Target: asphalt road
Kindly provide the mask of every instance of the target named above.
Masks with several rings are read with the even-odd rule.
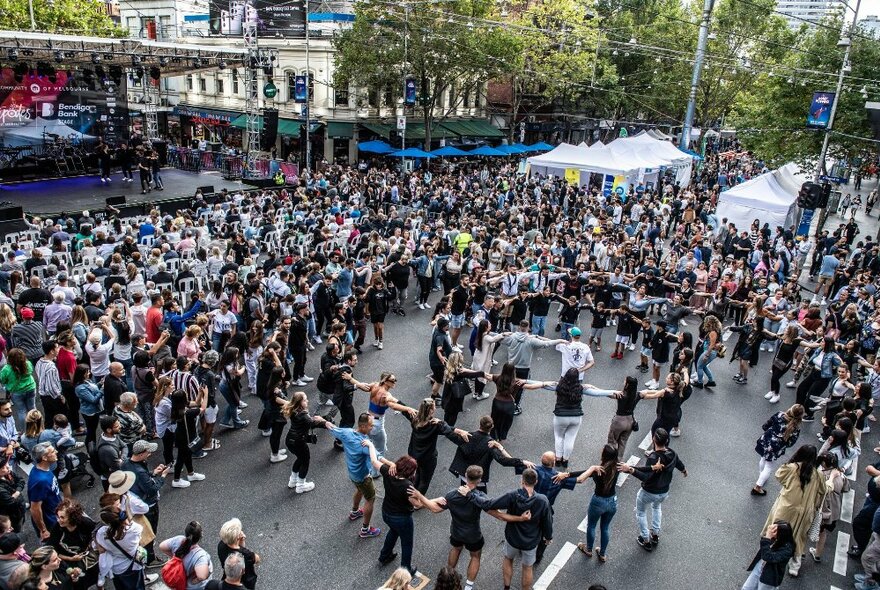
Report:
[[[639,482],[630,476],[618,489],[619,508],[613,522],[607,563],[601,565],[566,546],[584,540],[579,528],[594,487],[590,482],[560,494],[555,509],[554,539],[536,573],[539,584],[555,574],[548,588],[585,588],[599,582],[611,589],[739,588],[747,576],[745,568],[757,550],[760,531],[779,486],[772,478],[768,485],[769,494],[762,498],[749,495],[758,472],[754,445],[768,416],[794,403],[794,389],[784,389],[781,403],[771,406],[763,397],[769,386],[770,356],[765,352],[745,387],[732,382],[733,366],[721,358],[712,364],[719,386],[712,391],[698,390],[683,407],[682,436],[671,443],[690,472],[687,478],[676,472],[663,512],[662,544],[650,554],[636,544],[635,499]],[[379,567],[376,560],[383,538],[358,539],[358,524],[347,521],[353,491],[341,455],[332,450],[330,436],[324,432],[312,450],[311,479],[317,484],[314,492],[298,495],[286,487],[292,460],[270,465],[268,440],[255,428],[261,402],[255,397],[244,398],[251,404],[243,413],[254,425],[242,431],[218,431],[223,447],[195,465],[208,478],[184,490],[163,488],[159,538],[180,534],[188,520],[199,520],[207,533],[203,544],[214,556],[220,525],[232,516],[242,519],[250,547],[261,555],[259,588],[300,588],[373,589],[381,585],[394,566]],[[366,345],[355,374],[362,381],[376,380],[382,371],[393,371],[399,378],[394,394],[412,406],[429,394],[427,354],[431,330],[429,313],[409,304],[407,317],[388,316],[384,351]],[[542,452],[553,449],[552,414],[554,394],[542,390],[524,392],[524,413],[516,418],[506,447],[512,455],[538,462]],[[583,421],[570,467],[580,469],[596,463],[615,409],[612,400],[585,397]],[[448,549],[449,516],[417,511],[414,564],[431,577],[444,565]],[[833,565],[838,535],[850,532],[849,522],[841,522],[828,544],[823,564],[806,559],[799,580],[786,579],[785,588],[845,588],[851,584],[841,574],[856,574],[856,562]],[[599,387],[620,388],[626,375],[635,375],[643,385],[647,377],[636,370],[638,352],[628,352],[622,361],[609,359],[609,328],[604,351],[595,353],[597,363],[586,379]],[[487,542],[476,588],[501,588],[502,523],[484,515],[483,528]],[[438,468],[428,496],[439,497],[457,484],[447,470],[455,449],[451,443],[440,441]],[[391,415],[387,422],[389,457],[395,459],[406,451],[410,429],[403,417]],[[535,379],[556,380],[560,373],[560,355],[551,348],[536,354],[531,373]],[[635,414],[643,429],[630,440],[625,457],[644,455],[638,447],[654,418],[655,401],[642,401]],[[468,399],[457,426],[472,430],[491,407],[491,399],[479,402]],[[512,469],[494,467],[489,491],[492,496],[519,486]],[[814,442],[819,422],[806,424],[799,443]],[[874,461],[875,432],[861,443],[867,457]],[[98,492],[78,492],[94,515]],[[307,374],[317,376],[319,350],[309,354]],[[863,233],[876,231],[877,220],[859,215]],[[861,507],[866,477],[860,473],[854,509]],[[357,394],[355,412],[366,410],[367,394]],[[313,383],[305,388],[315,409],[318,395]],[[383,528],[378,502],[373,524]],[[504,346],[494,356],[501,363],[507,358]],[[696,319],[691,318],[684,330],[696,332]],[[589,313],[583,313],[580,326],[589,327]],[[520,587],[518,571],[512,587]],[[464,574],[465,557],[458,566]]]

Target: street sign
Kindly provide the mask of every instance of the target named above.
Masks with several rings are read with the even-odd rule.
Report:
[[[270,81],[265,84],[263,90],[264,96],[267,98],[274,98],[277,94],[277,88],[275,84]]]
[[[831,176],[823,175],[819,177],[821,181],[833,182],[838,184],[842,184],[846,182],[845,178],[837,176]]]
[[[404,116],[401,116],[397,117],[397,129],[400,130],[405,130],[406,128],[406,117]]]

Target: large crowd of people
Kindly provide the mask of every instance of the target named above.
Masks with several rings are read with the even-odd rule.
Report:
[[[687,428],[686,403],[695,391],[719,389],[711,364],[725,355],[738,362],[737,384],[766,382],[768,405],[790,396],[793,405],[770,414],[755,448],[760,457],[753,495],[766,496],[771,475],[780,482],[745,589],[776,588],[786,574],[798,576],[803,558],[821,561],[827,536],[833,529],[880,390],[880,316],[875,309],[880,272],[880,249],[871,236],[861,236],[852,215],[839,227],[796,238],[791,227],[736,226],[714,212],[720,190],[762,171],[761,162],[737,155],[708,158],[687,188],[669,181],[633,186],[627,194],[604,194],[601,186],[572,186],[560,178],[518,175],[515,164],[448,165],[401,174],[385,168],[327,167],[284,189],[195,196],[187,208],[125,218],[113,211],[30,220],[31,229],[6,241],[0,273],[0,387],[0,589],[102,588],[109,578],[118,590],[141,589],[160,578],[172,589],[255,588],[260,561],[236,518],[223,525],[213,557],[198,521],[170,524],[181,536],[158,538],[160,489],[210,485],[194,461],[223,453],[217,429],[255,429],[268,439],[270,463],[290,461],[289,493],[304,494],[322,486],[308,477],[316,429],[327,429],[354,489],[348,518],[360,523],[360,538],[384,537],[377,560],[401,565],[382,588],[421,587],[413,557],[416,510],[451,515],[449,560],[431,582],[438,589],[474,589],[481,566],[481,512],[505,522],[502,572],[505,589],[512,587],[516,560],[522,589],[532,588],[533,568],[554,538],[553,505],[560,491],[592,481],[584,539],[576,547],[585,558],[609,560],[620,476],[631,475],[640,481],[636,499],[637,544],[647,552],[661,547],[662,507],[688,458],[671,444]],[[360,354],[381,370],[387,323],[431,317],[431,344],[411,357],[430,371],[421,401],[396,398],[394,373],[358,368]],[[554,449],[535,462],[511,456],[503,445],[518,435],[517,421],[533,420],[523,390],[552,390]],[[852,556],[862,560],[857,588],[876,588],[880,579],[880,531],[877,527],[879,463],[871,467],[868,498],[853,522]],[[584,415],[583,396],[606,398],[617,407],[603,448],[576,454],[596,458],[585,470],[569,469]],[[657,400],[645,463],[624,462],[630,435],[639,429],[634,410],[641,400]],[[458,490],[432,488],[441,436],[456,448],[450,470],[461,479]],[[604,386],[590,384],[590,373],[601,354],[627,374],[646,374],[643,386],[634,375]],[[386,433],[388,410],[406,417],[412,430],[407,449],[389,449]],[[559,355],[558,380],[531,379],[533,355],[542,348]],[[492,464],[515,469],[520,484],[511,490],[488,488]],[[96,481],[103,487],[97,514],[88,515],[76,494]],[[817,445],[800,441],[801,427],[818,416],[823,425]],[[263,406],[257,425],[241,417],[249,391]],[[455,427],[466,404],[482,416],[473,432]],[[309,355],[320,356],[320,369],[306,375]],[[463,549],[470,555],[465,572],[456,569]],[[369,396],[365,411],[354,397],[358,389]],[[374,514],[378,485],[384,489],[379,514]],[[770,378],[753,371],[762,357]],[[421,563],[432,575],[439,564]]]

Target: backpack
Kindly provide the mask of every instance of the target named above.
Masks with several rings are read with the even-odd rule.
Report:
[[[161,580],[172,590],[187,590],[187,576],[182,558],[175,555],[168,561],[164,564],[161,570]]]
[[[89,453],[89,464],[96,475],[101,476],[108,476],[100,462],[99,453],[100,446],[108,445],[109,443],[101,439],[99,433],[97,444],[94,445]]]
[[[334,393],[335,386],[332,373],[334,372],[329,369],[320,373],[316,381],[316,386],[319,391],[328,395]]]

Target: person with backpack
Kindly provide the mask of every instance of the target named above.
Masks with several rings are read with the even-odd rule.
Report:
[[[120,432],[121,426],[119,419],[112,415],[105,415],[100,417],[100,426],[102,434],[98,438],[90,457],[90,463],[96,474],[100,476],[103,489],[107,491],[109,487],[109,476],[120,469],[128,455],[127,445],[116,435]]]
[[[202,525],[195,521],[191,521],[186,527],[183,535],[174,536],[160,543],[160,550],[170,557],[169,561],[162,567],[161,574],[162,581],[172,590],[201,590],[205,588],[213,573],[213,566],[211,558],[207,551],[198,545],[202,538]]]

